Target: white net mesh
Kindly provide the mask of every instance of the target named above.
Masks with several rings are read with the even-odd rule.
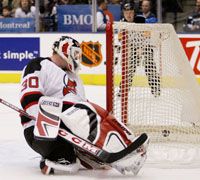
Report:
[[[114,33],[113,36],[113,79],[114,83],[113,92],[113,112],[116,118],[126,123],[132,130],[136,134],[145,132],[149,135],[151,140],[150,153],[150,157],[156,156],[152,160],[152,162],[158,161],[161,151],[165,153],[164,157],[160,157],[160,160],[164,160],[166,164],[171,162],[175,163],[175,158],[177,163],[187,164],[190,162],[182,162],[185,160],[192,160],[197,162],[200,157],[191,157],[191,151],[199,151],[200,143],[200,90],[192,70],[180,42],[172,25],[166,24],[138,24],[117,22],[113,24]],[[163,147],[167,147],[168,152],[164,152]],[[184,147],[179,153],[180,147]],[[183,151],[187,157],[183,157]],[[186,147],[188,151],[184,150]],[[170,147],[172,150],[170,153]]]

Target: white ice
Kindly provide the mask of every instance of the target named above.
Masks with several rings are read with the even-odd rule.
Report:
[[[193,169],[189,168],[185,169],[173,169],[175,168],[168,169],[156,168],[150,167],[145,165],[136,177],[130,176],[131,175],[124,176],[120,174],[114,170],[80,170],[77,174],[71,175],[65,173],[61,173],[49,176],[46,176],[40,173],[39,164],[40,156],[31,150],[26,143],[23,136],[23,130],[21,126],[20,121],[19,114],[11,109],[1,104],[0,105],[0,180],[41,180],[45,179],[54,180],[60,180],[64,179],[73,180],[92,180],[103,179],[110,180],[108,179],[125,180],[131,179],[142,180],[200,180],[200,167]],[[1,98],[19,107],[20,107],[19,102],[18,93],[19,95],[19,84],[0,84],[0,98]],[[86,86],[86,95],[90,101],[92,101],[104,107],[105,107],[105,87],[101,86]]]

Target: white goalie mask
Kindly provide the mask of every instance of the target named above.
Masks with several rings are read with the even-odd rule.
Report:
[[[72,38],[67,36],[62,36],[59,40],[54,42],[52,50],[57,53],[60,56],[66,61],[68,65],[67,69],[72,72],[75,73],[77,73],[80,68],[80,63],[82,59],[82,50],[81,50],[79,42]]]

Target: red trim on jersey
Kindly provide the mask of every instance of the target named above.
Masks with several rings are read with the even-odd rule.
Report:
[[[23,99],[27,96],[34,95],[32,94],[44,95],[39,91],[33,91],[31,92],[26,93],[21,97],[20,101],[22,104]]]

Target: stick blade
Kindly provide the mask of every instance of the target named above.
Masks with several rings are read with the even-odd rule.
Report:
[[[99,158],[102,159],[104,159],[104,162],[109,163],[109,164],[114,162],[122,158],[131,153],[141,146],[148,138],[147,134],[145,133],[142,134],[130,145],[126,148],[119,152],[113,153],[109,153],[105,151],[101,151],[101,154],[99,154]]]

